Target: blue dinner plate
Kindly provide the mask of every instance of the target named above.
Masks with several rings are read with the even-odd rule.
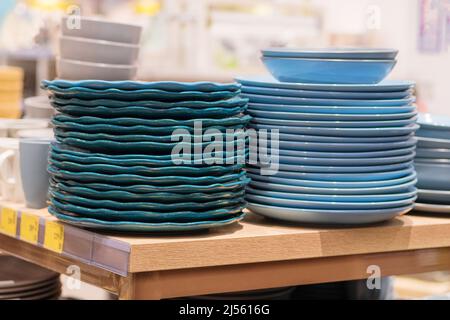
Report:
[[[83,227],[91,229],[105,230],[123,232],[167,232],[190,231],[215,228],[225,226],[239,221],[243,219],[245,215],[244,213],[233,215],[220,220],[221,219],[190,222],[172,222],[150,223],[126,221],[105,221],[89,218],[83,218],[60,213],[60,211],[51,205],[49,208],[49,212],[61,221],[79,227]]]
[[[418,202],[423,203],[435,204],[450,205],[450,191],[440,190],[435,190],[419,189],[418,192]]]
[[[421,113],[420,115],[419,113],[419,118],[418,122],[421,126],[421,128],[432,129],[438,131],[442,131],[447,132],[447,138],[450,133],[450,117],[449,117],[445,115],[439,115],[427,113]],[[436,137],[434,138],[438,138],[440,137]]]
[[[441,139],[427,138],[418,136],[418,142],[417,144],[418,148],[426,148],[445,149],[450,149],[450,138],[448,139]]]
[[[360,181],[339,181],[331,179],[327,180],[306,180],[307,176],[306,174],[304,179],[292,178],[294,179],[271,176],[265,176],[259,175],[259,172],[255,171],[255,173],[248,172],[248,176],[252,179],[252,183],[256,181],[269,184],[281,184],[286,186],[314,188],[326,188],[332,190],[335,188],[347,189],[351,190],[353,189],[376,188],[395,187],[412,181],[416,179],[416,173],[412,169],[406,170],[401,173],[396,175],[396,178],[392,178],[373,180],[368,180],[360,179]]]
[[[309,49],[297,48],[275,47],[261,50],[262,56],[275,57],[306,58],[329,59],[395,59],[399,51],[395,49],[384,49],[362,48],[325,48]]]
[[[309,142],[285,141],[279,140],[279,150],[293,150],[316,151],[328,151],[332,152],[341,151],[355,152],[362,151],[375,151],[395,149],[405,148],[415,146],[418,140],[414,137],[404,141],[395,142],[357,143],[353,143]],[[264,145],[269,147],[269,151],[272,146],[270,140],[264,140],[260,138],[258,141],[258,145]]]
[[[240,139],[229,142],[226,141],[222,143],[205,142],[201,143],[178,142],[170,143],[148,142],[121,142],[106,140],[86,140],[74,138],[61,138],[57,137],[57,142],[80,148],[79,149],[102,152],[115,152],[140,153],[157,154],[164,153],[169,153],[174,150],[175,147],[179,147],[180,159],[185,150],[190,150],[187,152],[192,152],[201,146],[201,150],[205,150],[209,146],[214,146],[218,150],[220,145],[224,151],[229,149],[227,148],[234,148],[236,156],[241,150],[245,154],[245,139]]]
[[[388,117],[392,115],[411,113],[417,111],[416,105],[400,106],[364,106],[366,107],[358,106],[313,106],[272,104],[255,103],[248,103],[248,110],[292,112],[310,114],[315,117],[317,114],[336,115],[350,115],[356,117],[363,117],[366,115],[372,115],[379,114]]]
[[[282,133],[278,133],[278,138],[283,141],[311,142],[317,142],[340,143],[366,143],[389,142],[397,142],[409,140],[409,139],[414,137],[414,134],[410,134],[397,136],[383,137],[354,137],[324,136],[308,135],[292,134]],[[268,131],[267,136],[263,136],[260,131],[259,136],[262,139],[266,137],[272,139]]]
[[[401,183],[397,181],[397,184],[380,187],[361,187],[363,188],[355,187],[348,187],[344,188],[336,187],[336,183],[330,183],[326,184],[322,183],[322,187],[307,186],[311,183],[308,181],[297,181],[305,186],[288,184],[290,179],[276,178],[272,178],[280,183],[261,182],[257,180],[253,180],[248,184],[254,189],[272,191],[276,191],[280,193],[295,194],[311,194],[326,195],[329,200],[331,196],[338,195],[345,195],[349,196],[360,195],[367,195],[371,196],[376,195],[385,195],[387,200],[393,194],[411,192],[415,190],[415,185],[418,180],[412,177],[411,180]],[[406,181],[402,177],[401,181]],[[286,181],[288,179],[288,183],[282,183]]]
[[[348,166],[331,166],[309,165],[278,164],[276,168],[280,170],[276,174],[280,176],[291,176],[291,174],[297,174],[298,172],[305,173],[366,173],[381,172],[398,170],[412,166],[412,161],[407,162],[403,162],[391,164],[381,165],[359,166],[360,165]],[[262,165],[261,168],[265,168]]]
[[[53,96],[50,96],[50,102],[54,105],[63,106],[68,105],[72,105],[88,107],[105,106],[112,108],[116,107],[121,108],[132,106],[149,108],[150,109],[165,109],[182,107],[187,108],[205,109],[208,108],[228,108],[241,107],[248,103],[248,99],[236,97],[230,99],[214,101],[185,101],[167,102],[147,100],[142,100],[130,102],[131,101],[123,101],[111,99],[103,99],[85,100],[77,98],[66,99]]]
[[[207,139],[214,139],[215,135],[210,133],[201,135],[181,134],[165,135],[161,136],[151,135],[139,135],[141,134],[129,135],[123,134],[119,135],[100,133],[91,133],[72,131],[68,131],[55,128],[54,131],[56,137],[63,138],[73,138],[85,140],[105,140],[121,142],[149,142],[170,143],[174,142],[173,137],[178,139],[174,141],[180,141],[184,138],[190,138],[192,142],[199,141],[207,141]],[[223,141],[232,141],[232,139],[236,139],[243,135],[241,134],[243,133],[236,132],[232,133],[223,133]]]
[[[42,83],[43,87],[54,86],[64,88],[82,87],[86,88],[102,90],[114,88],[114,89],[127,90],[132,90],[155,89],[167,91],[173,91],[177,92],[184,91],[200,91],[204,92],[225,91],[237,91],[240,89],[241,85],[237,83],[228,83],[202,82],[187,82],[165,81],[150,82],[134,81],[114,81],[92,80],[70,81],[68,80],[56,79],[51,81],[45,79]]]
[[[450,149],[428,148],[417,148],[416,150],[416,154],[418,158],[433,159],[450,159]]]
[[[415,151],[415,146],[412,147],[398,149],[384,150],[377,151],[357,152],[318,152],[312,151],[290,150],[286,149],[278,151],[280,156],[303,157],[331,158],[368,158],[387,157],[403,155],[408,155]]]
[[[418,188],[422,189],[443,190],[450,190],[450,164],[439,164],[433,163],[421,162],[415,161],[414,165],[418,175]]]
[[[111,200],[95,199],[79,196],[69,194],[50,189],[49,194],[51,199],[55,199],[60,202],[84,207],[94,209],[109,209],[115,211],[149,211],[170,212],[186,210],[187,207],[192,211],[219,209],[228,206],[240,206],[244,204],[243,197],[238,197],[231,199],[221,199],[204,202],[195,202],[191,201],[185,202],[166,203],[150,201],[134,202],[127,202]]]
[[[246,111],[247,107],[219,108],[206,108],[202,109],[181,107],[162,109],[151,108],[135,106],[119,107],[110,108],[106,106],[86,107],[75,105],[64,105],[62,106],[53,104],[54,108],[59,112],[64,114],[76,116],[88,116],[112,118],[115,117],[130,117],[149,118],[153,119],[155,118],[186,119],[216,117],[232,117]]]
[[[186,176],[173,176],[175,175],[168,176],[152,177],[133,174],[102,174],[94,172],[84,171],[73,172],[66,170],[61,170],[51,165],[47,168],[50,174],[60,179],[66,179],[89,183],[102,183],[122,185],[142,184],[157,185],[163,186],[168,185],[190,184],[199,185],[206,184],[225,183],[237,179],[245,177],[245,172],[220,176],[202,176],[198,177]]]
[[[251,94],[244,94],[244,93],[240,95],[243,98],[247,98],[252,103],[275,104],[287,105],[291,105],[332,106],[355,106],[359,107],[364,106],[406,106],[411,104],[415,102],[415,98],[397,99],[372,100],[368,100],[336,99],[324,99],[304,98],[292,97],[274,96]]]
[[[122,155],[110,155],[98,153],[84,152],[76,150],[72,150],[66,146],[62,146],[58,144],[53,144],[51,147],[51,157],[58,161],[67,161],[82,164],[107,164],[126,167],[135,166],[160,167],[178,165],[190,165],[194,166],[215,165],[226,165],[241,164],[245,163],[246,155],[226,156],[226,154],[220,155],[216,155],[210,158],[202,158],[201,164],[195,161],[195,155],[190,155],[184,163],[178,163],[172,159],[171,155],[163,155],[165,156],[156,155],[130,154],[125,157]]]
[[[135,174],[145,176],[150,176],[181,175],[196,177],[199,176],[216,176],[237,173],[242,169],[243,164],[238,164],[226,166],[211,165],[211,166],[198,167],[175,165],[164,167],[131,166],[122,166],[107,164],[82,164],[66,161],[55,160],[51,154],[49,161],[49,164],[57,168],[74,172],[85,171],[110,174]]]
[[[123,118],[115,118],[111,119],[87,116],[75,117],[59,114],[58,114],[53,117],[56,126],[56,124],[68,122],[88,125],[105,124],[109,125],[130,126],[174,127],[176,126],[183,127],[188,126],[192,127],[197,123],[201,123],[204,127],[213,126],[224,126],[241,125],[246,123],[252,118],[248,115],[240,117],[233,117],[222,119],[202,118],[182,120],[164,119],[146,119],[125,117]]]
[[[410,98],[413,93],[413,90],[409,89],[401,91],[385,92],[350,92],[328,91],[319,91],[295,89],[272,88],[253,86],[242,86],[242,93],[251,94],[267,95],[291,97],[308,98],[331,99],[375,99],[379,100],[386,99],[401,99]]]
[[[262,118],[295,120],[312,121],[375,121],[373,122],[388,121],[410,119],[416,116],[417,112],[398,113],[390,114],[337,114],[313,113],[291,112],[286,112],[276,109],[269,111],[260,110],[249,108],[248,110],[248,114],[257,119]]]
[[[235,191],[230,191],[210,193],[195,192],[189,193],[159,192],[136,193],[122,190],[117,190],[111,185],[109,191],[100,191],[82,185],[78,186],[72,186],[63,182],[59,182],[51,181],[51,187],[55,190],[73,195],[95,199],[105,200],[128,201],[141,202],[148,201],[150,202],[155,201],[165,203],[188,202],[188,201],[199,202],[205,202],[223,199],[233,199],[239,197],[243,197],[245,190],[243,186]]]
[[[362,173],[317,173],[303,172],[279,171],[269,177],[277,177],[294,179],[307,180],[327,181],[346,182],[354,182],[375,181],[393,179],[401,178],[409,175],[413,173],[414,169],[412,165],[408,167],[397,170],[389,171]],[[247,169],[249,176],[252,180],[254,176],[261,176],[261,170],[259,169],[249,167]],[[259,181],[265,181],[262,177]]]
[[[256,123],[265,124],[276,126],[312,127],[352,128],[375,128],[400,127],[410,125],[416,122],[417,118],[414,116],[408,119],[400,120],[393,120],[379,121],[375,120],[369,121],[365,120],[357,121],[353,120],[345,121],[327,121],[297,120],[296,114],[290,113],[275,112],[263,114],[268,117],[262,117],[262,114],[258,112],[248,112],[253,117],[252,122]],[[271,117],[271,114],[277,114],[277,116]]]
[[[301,90],[330,91],[337,92],[385,92],[402,91],[414,88],[415,82],[411,81],[384,80],[376,84],[323,84],[303,83],[281,82],[268,75],[264,76],[253,76],[237,77],[236,81],[246,86],[251,86],[273,88],[279,88]]]
[[[371,166],[391,164],[408,162],[414,159],[416,153],[410,153],[410,154],[398,156],[391,157],[369,158],[326,158],[304,157],[278,156],[278,160],[280,164],[299,165],[329,166],[355,166],[356,163],[359,166]]]
[[[382,209],[360,210],[328,210],[306,209],[293,208],[265,205],[254,203],[248,203],[248,209],[254,213],[271,218],[285,221],[305,223],[334,224],[364,224],[380,222],[405,214],[410,211],[414,206],[410,205],[402,207]]]
[[[167,91],[157,89],[123,90],[114,88],[104,89],[105,90],[80,87],[61,88],[53,85],[49,85],[44,88],[50,91],[52,95],[61,98],[69,99],[73,98],[93,100],[98,99],[112,99],[126,101],[153,100],[160,101],[178,101],[189,100],[214,101],[228,99],[235,97],[239,94],[240,90],[236,91],[214,91],[210,92],[192,91],[183,91],[179,92]]]
[[[417,211],[423,212],[438,213],[442,213],[448,215],[450,212],[450,205],[434,204],[420,203],[416,202],[414,205],[414,210]]]
[[[235,178],[223,183],[210,183],[206,182],[205,184],[192,184],[188,182],[174,185],[167,186],[158,184],[153,185],[149,183],[137,183],[129,185],[119,185],[113,182],[111,183],[105,183],[93,181],[91,182],[83,182],[72,180],[65,178],[61,179],[56,176],[52,177],[52,183],[63,183],[66,185],[73,187],[77,187],[81,186],[96,190],[100,192],[119,191],[130,192],[140,194],[167,192],[182,194],[201,193],[212,193],[241,190],[244,187],[249,183],[250,179],[246,178],[245,175],[241,175],[237,178]]]
[[[402,135],[407,135],[416,131],[420,127],[416,124],[412,124],[407,126],[397,127],[371,128],[344,128],[322,127],[302,127],[290,126],[272,125],[255,123],[251,123],[250,126],[255,129],[278,130],[282,133],[295,134],[315,135],[334,136],[367,137],[371,136],[374,137],[395,136]]]
[[[337,202],[338,203],[370,204],[375,203],[385,205],[384,202],[388,202],[402,200],[409,200],[417,195],[417,190],[415,189],[408,192],[387,194],[365,195],[348,195],[326,194],[289,193],[260,189],[255,189],[250,187],[246,187],[247,195],[261,196],[268,199],[272,198],[279,199],[298,200],[301,205],[303,200],[309,205],[309,201],[316,202],[325,202],[327,207],[329,207],[331,203]]]

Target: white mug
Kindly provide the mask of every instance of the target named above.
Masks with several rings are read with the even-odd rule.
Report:
[[[20,203],[24,203],[24,198],[22,186],[22,181],[20,172],[19,139],[4,138],[0,138],[0,196],[3,201],[7,201]]]

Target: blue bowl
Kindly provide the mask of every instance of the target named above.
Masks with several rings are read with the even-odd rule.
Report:
[[[322,59],[395,59],[399,51],[395,49],[371,48],[326,48],[316,49],[282,48],[269,48],[261,51],[264,56],[271,57],[309,58]]]
[[[396,60],[355,60],[333,59],[313,59],[291,58],[269,57],[262,57],[263,62],[273,76],[278,80],[284,82],[322,83],[345,84],[373,84],[378,83],[384,79],[390,72],[396,63]]]
[[[418,136],[422,137],[440,139],[445,139],[450,140],[450,117],[442,115],[434,115],[427,113],[420,113],[419,116],[418,123],[420,124],[420,128],[417,133]]]
[[[417,185],[419,189],[444,190],[450,191],[450,165],[446,164],[440,164],[429,162],[425,162],[415,161],[414,166],[417,172],[418,177],[418,181]]]

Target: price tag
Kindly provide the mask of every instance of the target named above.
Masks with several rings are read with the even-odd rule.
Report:
[[[22,212],[21,216],[20,233],[20,238],[25,241],[35,244],[39,243],[38,242],[39,228],[39,223],[40,219],[39,216],[34,215]]]
[[[0,225],[0,231],[11,236],[16,236],[17,226],[17,212],[14,210],[10,208],[2,208],[1,210]]]
[[[45,225],[44,243],[44,247],[52,251],[59,253],[63,252],[64,236],[64,226],[58,222],[52,221],[47,221]]]

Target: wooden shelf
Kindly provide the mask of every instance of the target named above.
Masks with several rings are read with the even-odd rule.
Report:
[[[241,223],[214,230],[178,235],[122,236],[96,233],[63,224],[64,240],[62,251],[54,252],[44,247],[47,222],[56,220],[44,210],[30,210],[11,203],[0,204],[4,208],[12,208],[17,214],[17,229],[15,235],[0,234],[0,250],[63,273],[69,264],[81,265],[83,280],[118,294],[124,299],[131,298],[156,299],[212,293],[248,290],[304,284],[368,278],[367,267],[374,264],[381,268],[382,275],[407,274],[450,269],[450,219],[437,216],[422,216],[409,214],[385,223],[363,227],[324,227],[291,225],[273,221],[251,214]],[[23,212],[38,216],[40,220],[39,240],[33,244],[21,240],[20,222]]]

